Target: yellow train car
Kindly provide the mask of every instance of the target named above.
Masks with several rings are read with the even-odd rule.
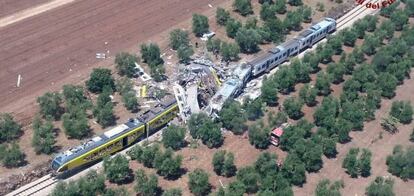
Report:
[[[152,134],[164,126],[176,116],[178,112],[178,106],[175,99],[162,103],[156,107],[146,112],[140,117],[136,119],[131,119],[126,123],[119,125],[99,136],[94,137],[83,144],[59,154],[53,159],[51,167],[56,172],[62,172],[76,168],[94,162],[119,151],[138,141],[143,136],[150,135]]]
[[[176,117],[179,110],[178,105],[175,99],[170,100],[160,104],[154,108],[146,112],[141,116],[138,119],[146,124],[146,130],[149,135],[150,135],[157,131],[161,128],[163,127],[169,122]]]

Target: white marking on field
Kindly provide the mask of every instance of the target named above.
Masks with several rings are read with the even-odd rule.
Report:
[[[20,87],[21,80],[22,78],[20,74],[19,73],[17,80],[17,87]]]
[[[0,28],[4,27],[11,24],[18,22],[25,19],[42,13],[64,5],[72,2],[76,0],[55,0],[50,2],[39,5],[35,7],[29,8],[18,12],[7,16],[2,18],[0,18]]]

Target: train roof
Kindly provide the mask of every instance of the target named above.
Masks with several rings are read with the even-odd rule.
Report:
[[[249,64],[254,65],[261,64],[272,58],[273,55],[275,55],[269,52],[266,53],[260,56],[249,62]]]
[[[309,29],[307,29],[303,31],[297,36],[302,37],[307,37],[313,33],[313,31]]]
[[[243,80],[250,75],[251,70],[251,66],[247,64],[243,64],[239,66],[238,66],[234,69],[233,74],[239,78],[241,80]]]
[[[278,48],[276,47],[269,50],[269,52],[273,54],[276,54],[280,52],[281,50]]]
[[[68,162],[68,161],[73,159],[90,151],[95,148],[104,144],[131,130],[141,126],[144,125],[142,122],[136,119],[130,119],[129,121],[125,123],[112,128],[103,133],[102,135],[93,137],[86,142],[80,145],[57,155],[54,159],[55,160],[61,164]]]
[[[283,43],[283,44],[279,46],[284,49],[294,48],[292,47],[296,45],[300,42],[296,39],[292,39],[288,41]]]
[[[327,27],[333,23],[335,23],[335,20],[331,18],[325,18],[324,20],[320,21],[317,23],[313,25],[309,28],[301,32],[298,36],[298,37],[302,37],[305,38],[312,34],[313,32],[318,30],[322,28],[326,28]]]
[[[325,19],[321,21],[310,27],[310,29],[316,31],[322,28],[323,29],[327,27],[333,23],[335,23],[335,22],[328,18],[325,18]]]
[[[168,108],[175,104],[176,102],[175,98],[168,98],[162,102],[155,107],[143,113],[138,119],[143,122],[146,123],[152,120],[153,119]]]
[[[211,108],[213,108],[219,110],[220,110],[223,105],[225,101],[232,97],[234,94],[242,84],[241,80],[237,78],[231,78],[227,80],[226,80],[224,84],[222,86],[211,99]]]

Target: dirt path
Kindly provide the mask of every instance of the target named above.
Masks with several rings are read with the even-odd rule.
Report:
[[[0,0],[0,18],[13,14],[26,9],[31,8],[38,5],[51,1],[52,0],[17,0],[19,1],[13,0]]]
[[[4,27],[11,24],[21,21],[28,18],[42,13],[56,8],[61,6],[76,1],[74,0],[55,0],[50,2],[42,4],[38,6],[26,9],[0,19],[0,28]]]

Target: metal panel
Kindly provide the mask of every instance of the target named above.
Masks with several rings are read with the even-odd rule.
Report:
[[[123,124],[120,125],[110,130],[105,132],[104,134],[107,138],[111,138],[116,135],[128,129],[129,127],[127,125]]]

